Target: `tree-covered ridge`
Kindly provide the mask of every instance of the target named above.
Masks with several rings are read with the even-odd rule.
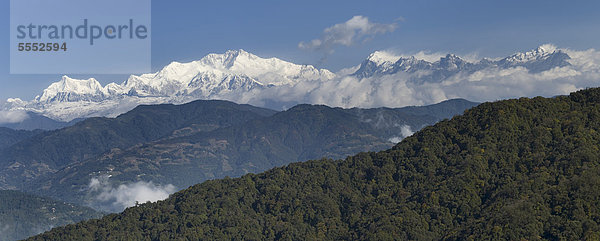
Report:
[[[131,111],[114,118],[89,118],[72,126],[57,130],[45,132],[31,138],[26,139],[0,151],[0,187],[6,189],[24,188],[23,184],[38,177],[55,172],[70,164],[92,158],[113,149],[127,148],[132,146],[175,134],[182,135],[215,129],[222,127],[241,123],[256,118],[272,115],[276,111],[245,105],[239,105],[228,101],[208,100],[200,100],[181,105],[166,104],[149,106],[143,105],[137,107]]]
[[[16,130],[3,127],[0,127],[0,150],[11,146],[21,141],[41,133],[44,132],[41,130],[30,131],[22,130]]]
[[[25,112],[26,118],[20,122],[12,123],[0,123],[0,127],[13,129],[16,130],[26,130],[30,131],[41,130],[46,131],[59,129],[71,126],[83,120],[84,119],[78,118],[74,119],[68,122],[59,121],[47,117],[41,114],[32,112]]]
[[[0,241],[19,240],[51,229],[52,228],[93,218],[98,218],[104,215],[91,209],[53,200],[48,198],[41,197],[10,190],[0,190]]]
[[[296,163],[259,174],[249,174],[239,178],[208,181],[172,195],[169,199],[128,209],[121,213],[52,230],[30,240],[120,240],[174,240],[395,240],[481,240],[492,239],[515,240],[598,240],[600,236],[600,165],[599,151],[600,135],[600,89],[590,89],[555,98],[525,98],[482,104],[456,117],[425,128],[387,151],[363,153],[339,161],[323,160]]]
[[[456,99],[429,106],[400,108],[352,109],[333,108],[319,105],[300,105],[267,117],[250,120],[246,122],[209,131],[168,137],[124,150],[112,151],[99,157],[75,163],[57,172],[29,183],[25,188],[39,194],[59,198],[68,202],[90,205],[96,209],[119,213],[123,209],[110,209],[105,205],[95,205],[95,193],[90,193],[88,186],[92,177],[110,176],[110,182],[114,185],[126,184],[130,182],[140,181],[166,185],[171,184],[182,189],[207,180],[227,177],[239,177],[248,173],[258,173],[294,162],[326,157],[335,159],[344,158],[362,151],[379,151],[394,147],[390,137],[401,135],[401,126],[407,126],[416,130],[445,118],[449,118],[477,104],[464,100]]]

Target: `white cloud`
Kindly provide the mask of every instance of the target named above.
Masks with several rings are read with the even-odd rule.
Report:
[[[356,72],[360,67],[360,65],[350,67],[341,69],[335,73],[338,76],[345,76],[350,75]]]
[[[403,125],[401,128],[401,133],[403,137],[407,137],[412,135],[413,134],[415,133],[411,130],[410,126],[407,125]]]
[[[6,110],[0,110],[0,124],[13,123],[17,123],[21,122],[26,119],[30,117],[29,116],[26,111],[16,110],[12,111]]]
[[[403,139],[403,137],[400,137],[397,136],[390,138],[387,140],[393,143],[398,143],[402,141]]]
[[[589,72],[597,74],[600,72],[600,51],[596,51],[595,49],[591,49],[583,51],[579,51],[567,49],[563,50],[572,58],[569,61],[572,65],[577,66],[578,70],[582,72]]]
[[[388,139],[388,141],[392,142],[393,143],[398,143],[404,139],[405,138],[410,136],[415,133],[412,131],[410,126],[406,125],[402,125],[401,127],[400,125],[400,136],[395,136]]]
[[[434,62],[439,61],[442,57],[446,56],[446,54],[439,52],[420,51],[412,55],[406,55],[402,54],[401,56],[406,58],[407,57],[414,56],[416,59],[423,60],[430,62]]]
[[[175,186],[170,184],[166,185],[156,185],[151,182],[145,182],[141,181],[133,183],[117,185],[116,187],[109,183],[109,176],[103,176],[98,178],[92,178],[88,187],[92,200],[91,206],[95,206],[104,210],[115,212],[119,212],[128,207],[134,206],[136,202],[140,203],[144,203],[148,201],[153,202],[166,199],[171,194],[176,191]]]
[[[321,38],[312,40],[307,43],[305,42],[299,42],[298,47],[302,49],[321,50],[330,53],[333,51],[333,47],[340,45],[346,46],[350,46],[362,41],[365,41],[377,35],[392,32],[396,29],[396,23],[387,24],[373,23],[366,17],[358,15],[343,23],[339,23],[325,29],[322,34]]]
[[[431,63],[439,61],[442,58],[446,56],[450,52],[434,52],[426,50],[415,52],[404,52],[397,49],[391,48],[391,49],[376,51],[378,52],[385,53],[398,59],[401,58],[405,58],[414,57],[419,60],[423,60]],[[481,60],[481,58],[477,52],[471,52],[473,53],[461,54],[454,54],[464,60],[471,62],[477,62]]]
[[[408,74],[401,73],[397,74],[374,78],[360,79],[351,76],[347,76],[325,81],[316,81],[302,82],[292,86],[281,86],[262,89],[256,89],[249,92],[239,93],[230,93],[222,98],[239,103],[246,103],[259,106],[267,106],[273,108],[281,108],[276,106],[268,106],[267,103],[272,102],[290,103],[286,106],[290,107],[298,103],[324,104],[329,106],[344,107],[348,108],[353,107],[399,107],[411,105],[421,105],[431,103],[436,103],[447,99],[444,93],[437,86],[429,84],[420,85],[416,85],[407,81]]]

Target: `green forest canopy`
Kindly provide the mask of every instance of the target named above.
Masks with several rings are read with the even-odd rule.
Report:
[[[108,240],[131,239],[174,240],[386,240],[402,239],[427,240],[541,239],[560,240],[600,240],[600,89],[587,89],[570,95],[553,98],[524,98],[482,104],[454,118],[423,129],[388,151],[363,153],[341,160],[320,160],[296,163],[259,174],[249,174],[239,178],[208,181],[177,193],[166,200],[130,208],[121,213],[52,230],[31,240]]]

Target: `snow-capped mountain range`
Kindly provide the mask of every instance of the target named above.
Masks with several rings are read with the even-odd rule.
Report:
[[[363,78],[378,75],[394,74],[400,72],[414,73],[419,72],[429,72],[426,76],[421,75],[417,77],[422,80],[435,81],[439,81],[458,73],[473,73],[480,70],[488,68],[500,68],[504,69],[518,67],[523,67],[534,73],[538,73],[558,67],[562,67],[570,65],[568,61],[570,58],[568,54],[551,45],[542,45],[536,49],[523,53],[517,53],[508,57],[497,60],[490,60],[485,58],[476,63],[468,62],[453,54],[448,54],[435,62],[429,62],[424,60],[418,59],[414,56],[406,57],[395,56],[385,52],[378,51],[373,53],[361,64],[359,69],[353,74],[359,78]]]
[[[200,60],[187,63],[172,62],[157,73],[145,74],[138,76],[133,75],[121,84],[111,83],[103,87],[96,79],[79,80],[63,76],[60,81],[52,84],[43,91],[42,95],[35,98],[35,102],[44,104],[57,102],[98,101],[125,96],[150,97],[163,97],[186,96],[201,98],[206,98],[226,92],[241,90],[247,91],[253,88],[296,84],[301,81],[312,80],[328,80],[334,78],[336,74],[324,69],[320,70],[310,65],[298,65],[275,58],[264,59],[243,50],[235,50],[220,54],[209,54]]]
[[[59,81],[52,84],[33,100],[27,102],[17,98],[7,100],[3,109],[13,111],[27,111],[39,113],[54,119],[68,121],[77,118],[96,116],[114,116],[127,111],[140,104],[181,103],[199,99],[228,99],[238,102],[267,105],[265,100],[255,103],[251,100],[264,92],[273,96],[274,91],[282,98],[274,97],[266,102],[272,103],[279,101],[289,103],[310,102],[335,105],[326,101],[326,96],[315,96],[323,86],[338,86],[349,78],[359,81],[377,81],[377,79],[402,73],[409,75],[407,81],[414,85],[426,83],[439,83],[459,74],[467,76],[488,69],[500,70],[522,68],[533,74],[571,65],[569,56],[566,52],[551,45],[542,45],[536,49],[523,53],[517,53],[508,57],[494,60],[484,58],[477,62],[470,62],[452,54],[446,55],[433,63],[413,56],[403,57],[384,51],[374,52],[358,66],[356,71],[348,75],[335,74],[329,70],[316,68],[310,65],[300,65],[274,58],[262,58],[242,50],[233,50],[220,54],[210,54],[197,61],[186,63],[173,62],[156,73],[133,75],[120,84],[112,83],[102,86],[96,79],[79,80],[65,76]],[[335,94],[342,89],[330,90],[329,94]]]

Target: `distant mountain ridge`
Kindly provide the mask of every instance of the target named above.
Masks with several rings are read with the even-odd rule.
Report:
[[[292,162],[324,157],[342,158],[362,150],[376,151],[391,147],[396,142],[425,126],[430,125],[442,119],[451,117],[475,105],[475,103],[463,100],[451,100],[431,106],[391,109],[387,108],[367,109],[351,109],[331,108],[326,106],[300,105],[268,117],[254,119],[242,124],[189,135],[170,137],[123,150],[112,151],[99,157],[70,165],[47,178],[41,178],[26,189],[37,190],[41,194],[75,197],[67,201],[78,203],[86,201],[80,190],[85,190],[91,176],[109,176],[110,182],[117,184],[138,181],[165,185],[172,184],[180,189],[205,180],[228,176],[235,177],[248,173],[255,173]],[[101,210],[106,207],[95,206]],[[410,133],[403,132],[406,128]]]
[[[0,127],[0,151],[5,148],[9,147],[23,140],[27,139],[31,137],[39,134],[43,132],[44,131],[39,130],[33,131],[19,130],[9,129],[11,128]]]
[[[466,100],[456,99],[429,106],[397,108],[351,109],[333,108],[320,105],[299,105],[288,110],[281,112],[224,101],[196,101],[182,105],[169,105],[139,106],[135,109],[116,118],[89,118],[70,127],[41,134],[19,142],[0,152],[0,187],[6,189],[21,189],[79,204],[91,202],[88,191],[91,178],[107,178],[113,186],[136,182],[153,183],[157,185],[173,185],[182,188],[204,180],[226,176],[238,176],[250,172],[257,172],[296,161],[324,157],[341,158],[361,150],[381,150],[387,148],[413,132],[442,119],[452,117],[477,104]]]
[[[21,188],[25,181],[37,178],[39,176],[54,172],[73,162],[88,159],[115,148],[127,148],[131,146],[155,140],[176,133],[192,133],[211,130],[225,126],[241,123],[256,118],[272,115],[276,111],[245,105],[239,105],[225,101],[209,100],[211,101],[197,101],[182,105],[176,105],[167,104],[152,106],[138,106],[133,110],[116,118],[89,118],[74,125],[63,129],[45,132],[31,138],[25,139],[11,146],[0,151],[0,187],[7,189]]]
[[[523,53],[518,53],[499,60],[495,60],[483,59],[475,63],[464,60],[454,54],[449,54],[435,62],[430,62],[418,59],[413,56],[407,57],[394,56],[384,52],[376,52],[372,54],[362,63],[357,71],[351,75],[361,78],[374,77],[372,76],[394,74],[400,72],[412,73],[419,72],[424,72],[425,74],[418,77],[418,81],[440,81],[458,73],[471,73],[488,68],[497,68],[504,69],[517,67],[521,67],[525,68],[531,72],[537,73],[558,67],[562,67],[570,65],[569,60],[570,56],[564,52],[550,45],[543,45],[534,50]]]
[[[533,73],[537,73],[555,68],[569,66],[570,57],[566,52],[551,45],[542,45],[536,49],[497,60],[483,59],[477,62],[470,62],[450,53],[434,62],[430,62],[414,57],[402,57],[383,51],[375,52],[362,62],[357,70],[349,75],[337,74],[325,69],[318,69],[310,65],[299,65],[275,58],[263,58],[242,50],[231,50],[221,54],[210,54],[197,61],[186,63],[173,62],[155,73],[133,75],[120,84],[112,83],[103,86],[93,78],[81,80],[63,76],[60,81],[53,83],[32,101],[24,101],[17,98],[8,100],[4,109],[36,112],[56,120],[67,121],[78,118],[95,117],[115,117],[132,109],[139,104],[156,104],[167,103],[180,104],[199,99],[223,99],[241,103],[257,102],[253,105],[271,108],[290,107],[297,104],[319,102],[319,98],[303,99],[307,93],[300,93],[325,83],[333,84],[343,82],[345,77],[350,76],[361,79],[370,78],[374,79],[399,73],[413,74],[410,78],[416,84],[431,82],[440,82],[459,74],[465,75],[486,69],[524,68]],[[297,87],[292,95],[275,95],[264,100],[256,101],[256,97],[262,95],[274,95],[268,91],[277,87],[280,94],[290,90],[281,87]],[[403,107],[411,104],[401,105],[392,107]]]
[[[54,130],[59,129],[70,126],[82,120],[81,118],[74,119],[70,121],[66,122],[55,120],[34,112],[25,112],[26,118],[20,121],[12,123],[0,123],[0,127],[4,127],[17,130]]]

